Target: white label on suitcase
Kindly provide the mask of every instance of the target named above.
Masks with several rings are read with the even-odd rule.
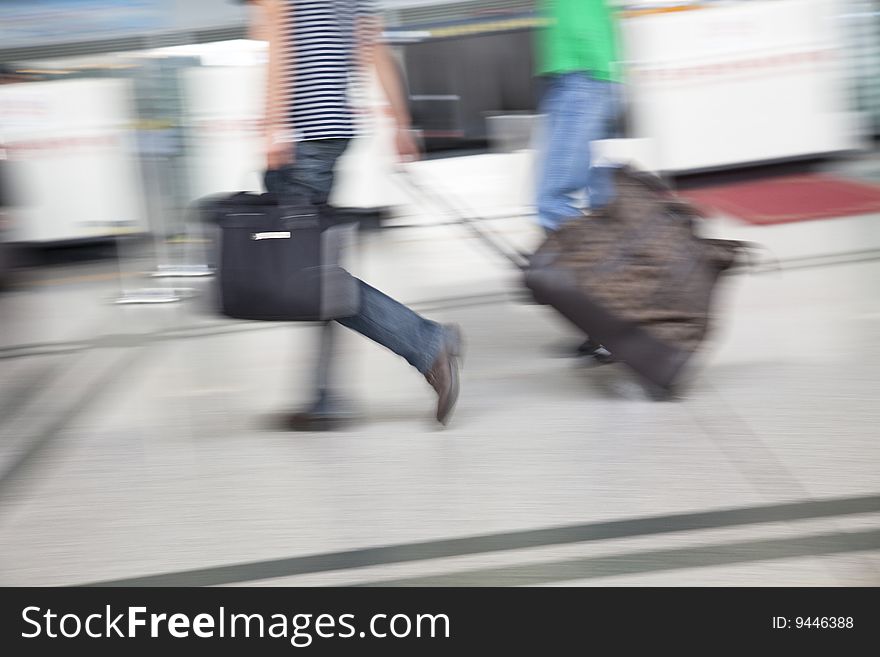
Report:
[[[252,240],[279,239],[287,239],[291,238],[291,232],[287,231],[279,231],[275,232],[266,232],[254,233],[250,236]]]

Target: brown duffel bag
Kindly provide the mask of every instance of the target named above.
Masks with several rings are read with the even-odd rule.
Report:
[[[704,340],[710,327],[713,295],[720,274],[732,266],[747,244],[739,241],[700,238],[694,228],[701,215],[694,207],[676,197],[659,178],[626,167],[615,172],[615,200],[605,208],[567,223],[545,241],[533,255],[524,277],[537,302],[551,305],[593,339],[607,347],[617,360],[628,364],[661,394],[672,392],[685,364]]]

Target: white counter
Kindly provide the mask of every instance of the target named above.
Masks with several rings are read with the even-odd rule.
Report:
[[[844,7],[838,0],[754,0],[706,5],[685,11],[644,15],[623,19],[622,26],[632,137],[653,140],[657,167],[670,173],[800,157],[859,148],[858,120],[849,111],[847,72],[840,16]]]

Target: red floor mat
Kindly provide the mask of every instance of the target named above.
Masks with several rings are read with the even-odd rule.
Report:
[[[714,211],[733,216],[752,224],[765,225],[876,213],[880,214],[880,186],[836,178],[824,175],[809,174],[782,177],[753,182],[737,183],[684,191],[680,195],[710,213]]]

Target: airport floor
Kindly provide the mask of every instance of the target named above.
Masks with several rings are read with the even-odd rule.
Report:
[[[706,221],[706,233],[761,242],[779,263],[725,277],[719,291],[715,330],[680,401],[650,402],[621,366],[593,367],[559,353],[578,344],[578,334],[551,311],[524,300],[515,271],[467,231],[414,202],[400,207],[386,229],[361,233],[352,271],[433,319],[460,324],[467,338],[461,397],[451,424],[443,430],[432,421],[433,392],[407,363],[356,335],[344,333],[336,356],[337,382],[358,413],[353,425],[332,434],[281,431],[278,416],[307,401],[317,334],[316,326],[232,321],[210,314],[207,279],[147,279],[150,258],[65,264],[26,271],[22,284],[0,296],[0,585],[158,584],[320,586],[331,585],[880,586],[880,215],[754,227],[720,216]],[[512,206],[487,223],[526,249],[539,239],[531,218]],[[118,293],[159,285],[180,286],[185,299],[173,304],[116,305]],[[857,178],[880,180],[880,158],[867,156],[828,166]],[[445,160],[436,175],[467,169]]]

